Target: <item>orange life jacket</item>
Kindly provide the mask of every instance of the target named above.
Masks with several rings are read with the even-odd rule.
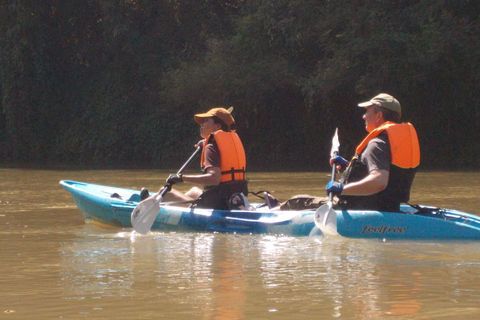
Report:
[[[364,139],[356,149],[356,154],[359,155],[371,140],[376,137],[382,132],[386,130],[387,132],[390,145],[392,160],[392,164],[404,169],[415,168],[420,164],[420,149],[416,131],[412,124],[408,123],[402,123],[400,124],[391,122],[387,122],[370,132],[368,136]]]
[[[391,122],[387,122],[369,133],[356,149],[356,153],[346,171],[339,181],[346,184],[361,180],[369,174],[366,165],[361,160],[361,154],[371,140],[379,136],[382,132],[386,132],[390,146],[391,162],[388,185],[384,190],[373,195],[365,196],[348,196],[340,195],[339,200],[340,207],[344,209],[371,210],[389,211],[394,212],[399,211],[400,203],[404,202],[408,202],[412,183],[416,172],[416,169],[420,163],[420,151],[418,139],[415,129],[410,123],[405,123],[399,124]]]
[[[246,157],[243,145],[237,134],[233,131],[227,132],[219,130],[210,135],[205,142],[205,147],[213,138],[217,146],[220,154],[221,183],[226,182],[240,180],[245,180]],[[201,166],[204,167],[205,155],[205,148],[203,148],[201,158]]]

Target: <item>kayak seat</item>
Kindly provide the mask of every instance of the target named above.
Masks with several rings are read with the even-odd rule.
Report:
[[[142,188],[140,193],[140,197],[141,201],[145,200],[146,199],[150,196],[149,192],[147,188]]]
[[[270,192],[266,191],[260,191],[256,192],[248,192],[251,194],[265,201],[265,204],[260,206],[261,207],[268,206],[268,208],[273,208],[279,206],[281,203],[277,198],[273,196]]]
[[[244,194],[242,193],[235,193],[230,197],[229,202],[229,207],[233,210],[249,210],[249,205],[248,200]]]
[[[268,192],[266,190],[264,193],[264,198],[266,203],[269,208],[273,208],[278,206],[280,205],[280,201],[275,197]]]

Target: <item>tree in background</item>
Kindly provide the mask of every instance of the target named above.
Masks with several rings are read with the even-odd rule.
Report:
[[[214,105],[235,106],[234,115],[238,123],[237,129],[245,144],[250,167],[261,169],[326,169],[332,134],[339,126],[342,153],[348,156],[365,133],[360,111],[355,108],[356,103],[384,91],[398,98],[404,107],[404,120],[414,122],[422,145],[422,162],[425,168],[478,167],[480,120],[479,83],[480,55],[479,4],[470,0],[401,0],[389,2],[374,1],[262,0],[195,1],[169,0],[81,0],[68,3],[57,1],[9,0],[0,3],[0,85],[2,114],[0,118],[0,158],[3,163],[26,164],[63,164],[172,168],[183,162],[198,138],[198,129],[192,118],[194,113],[206,110]]]

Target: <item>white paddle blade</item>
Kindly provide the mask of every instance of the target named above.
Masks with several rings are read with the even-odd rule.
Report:
[[[316,226],[321,230],[323,234],[328,235],[338,235],[337,228],[337,215],[334,209],[333,210],[333,205],[331,201],[317,209],[314,216],[314,221]]]
[[[340,142],[339,144],[338,132],[338,128],[336,128],[334,136],[332,140],[332,146],[330,155],[332,159],[336,154],[338,154],[339,150]]]
[[[149,232],[154,222],[160,211],[160,207],[161,197],[159,199],[149,198],[139,203],[133,211],[131,215],[131,222],[134,229],[137,233],[145,234]]]

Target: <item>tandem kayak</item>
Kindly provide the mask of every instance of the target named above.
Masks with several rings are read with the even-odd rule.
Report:
[[[269,212],[268,207],[260,208],[256,211],[228,210],[218,210],[161,205],[159,213],[152,226],[151,230],[175,230],[259,234],[269,234],[293,236],[308,236],[317,230],[313,218],[314,211],[309,210],[303,211],[281,211]],[[86,219],[109,225],[124,227],[132,227],[131,220],[131,214],[140,201],[139,191],[72,181],[60,181],[61,186],[70,192],[76,205]]]
[[[351,238],[410,239],[476,240],[480,240],[480,217],[455,210],[421,206],[402,205],[400,213],[352,210],[345,211],[335,210],[337,231],[340,236]],[[305,236],[322,234],[314,222],[315,210],[283,211],[271,211],[266,207],[256,203],[257,211],[199,209],[167,205],[161,205],[158,215],[153,223],[152,230],[172,230],[281,235],[292,236]],[[91,220],[110,225],[131,228],[131,214],[140,201],[139,191],[135,190],[71,181],[60,181],[60,185],[70,192],[76,205],[87,220]]]

